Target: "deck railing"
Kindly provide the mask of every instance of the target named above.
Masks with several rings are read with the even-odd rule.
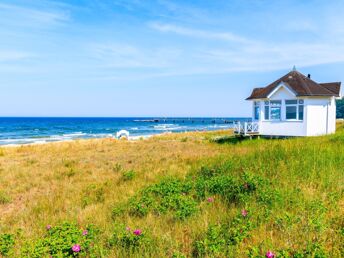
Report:
[[[236,122],[238,123],[234,123],[234,133],[237,134],[242,135],[246,135],[259,134],[259,123],[257,122]]]

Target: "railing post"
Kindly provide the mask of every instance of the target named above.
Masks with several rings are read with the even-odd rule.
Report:
[[[244,135],[246,135],[247,131],[247,122],[244,122]]]

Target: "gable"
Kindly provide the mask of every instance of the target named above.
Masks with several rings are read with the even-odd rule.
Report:
[[[286,84],[282,83],[281,82],[267,97],[267,98],[272,99],[288,99],[295,98],[296,96],[296,95]]]

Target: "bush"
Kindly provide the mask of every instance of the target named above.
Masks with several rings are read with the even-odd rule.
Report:
[[[149,237],[146,232],[146,230],[136,229],[132,229],[123,225],[118,225],[115,229],[113,234],[109,241],[109,245],[112,247],[120,247],[129,250],[134,250],[144,246],[146,248],[150,245],[152,241]]]
[[[129,204],[129,212],[131,215],[144,216],[148,214],[148,212],[153,212],[156,214],[164,214],[168,212],[172,212],[173,216],[177,219],[185,219],[198,211],[197,203],[194,199],[190,194],[193,188],[190,182],[172,178],[168,178],[163,180],[159,183],[146,188],[137,195],[130,199]]]
[[[231,221],[216,225],[211,225],[205,233],[200,239],[195,241],[193,245],[193,255],[199,257],[208,256],[210,257],[220,255],[220,254],[229,255],[232,247],[242,242],[245,238],[249,237],[249,233],[252,228],[252,224],[248,216],[244,217],[244,216],[240,214]]]
[[[48,227],[46,234],[42,238],[35,241],[31,241],[26,243],[23,248],[22,252],[24,256],[31,257],[43,257],[49,255],[60,257],[72,257],[80,255],[82,256],[86,256],[90,253],[95,239],[98,232],[92,225],[87,226],[85,230],[81,229],[77,225],[73,223],[66,222],[54,227]],[[73,252],[73,247],[80,246],[80,251],[76,248]]]
[[[125,181],[129,181],[134,179],[136,175],[135,171],[131,170],[127,170],[129,171],[124,171],[122,174],[122,180]]]
[[[15,244],[14,237],[12,234],[0,234],[0,256],[7,256],[14,245]]]

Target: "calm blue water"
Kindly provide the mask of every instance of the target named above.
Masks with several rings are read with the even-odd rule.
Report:
[[[28,144],[33,143],[41,143],[68,140],[87,138],[95,138],[112,137],[120,130],[124,129],[129,131],[131,137],[147,136],[167,132],[181,132],[203,130],[215,130],[231,128],[234,121],[249,121],[249,118],[17,118],[0,118],[0,145]]]

